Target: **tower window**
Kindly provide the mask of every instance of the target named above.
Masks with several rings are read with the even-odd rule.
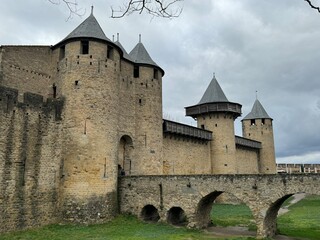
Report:
[[[255,120],[256,119],[251,119],[251,125],[256,125]]]
[[[88,54],[89,52],[89,41],[81,41],[81,52],[79,53],[84,54]]]
[[[112,47],[108,45],[107,50],[107,57],[108,59],[112,59],[113,60],[114,51],[113,47]]]
[[[53,86],[53,98],[56,98],[57,92],[57,90],[56,92],[57,88],[55,84],[53,84],[52,88]]]
[[[156,79],[158,79],[158,74],[159,76],[158,71],[157,69],[154,69],[154,74],[153,78]]]
[[[265,119],[262,119],[262,125],[266,124],[265,123]]]
[[[203,123],[201,126],[201,129],[205,129],[205,125]]]
[[[139,78],[139,66],[134,66],[134,72],[133,75],[134,73],[134,78]]]
[[[63,47],[60,47],[59,58],[59,60],[62,60],[65,56],[65,46],[61,46]]]

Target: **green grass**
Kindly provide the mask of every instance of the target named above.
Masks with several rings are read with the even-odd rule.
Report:
[[[69,240],[67,239],[76,240],[81,240],[85,239],[92,240],[148,240],[152,239],[157,240],[201,240],[214,239],[209,235],[197,230],[192,230],[184,228],[179,228],[164,224],[145,223],[132,216],[120,216],[110,222],[105,224],[85,226],[61,225],[53,225],[33,230],[29,230],[5,234],[0,235],[0,240]],[[245,238],[234,238],[234,240],[239,239],[247,239]]]
[[[279,233],[285,235],[306,238],[306,239],[319,240],[320,238],[320,196],[309,196],[304,199],[293,205],[289,206],[289,212],[278,217],[277,225],[278,224]]]
[[[213,209],[212,207],[211,215],[212,221],[215,226],[224,226],[222,227],[231,226],[241,226],[248,227],[250,231],[251,230],[256,230],[256,228],[252,214],[250,209],[244,204],[235,205],[229,204],[214,204]]]

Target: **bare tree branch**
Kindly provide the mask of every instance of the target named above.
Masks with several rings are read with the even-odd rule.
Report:
[[[111,8],[112,13],[111,18],[121,18],[127,15],[129,15],[135,12],[137,12],[141,15],[144,11],[145,12],[155,17],[172,18],[179,17],[183,9],[182,7],[175,5],[175,4],[179,2],[183,2],[185,0],[129,0],[121,6],[116,10],[112,7]]]
[[[67,7],[69,11],[69,15],[67,19],[68,20],[73,17],[73,15],[81,16],[84,15],[85,11],[82,10],[84,9],[78,8],[78,4],[77,0],[47,0],[51,3],[56,5],[60,5],[62,1]]]
[[[121,18],[125,16],[136,12],[140,14],[145,12],[155,17],[170,18],[174,18],[179,17],[182,12],[183,7],[179,6],[178,2],[182,2],[185,0],[124,0],[123,5],[118,7],[115,9],[111,5],[111,18]],[[68,19],[72,18],[73,15],[82,16],[85,12],[81,13],[82,9],[79,9],[77,0],[47,0],[53,4],[58,5],[62,3],[66,5],[69,10],[69,15]],[[320,14],[320,6],[316,6],[311,0],[305,0],[311,8],[317,10]],[[202,4],[199,0],[199,4]]]
[[[306,1],[308,3],[311,8],[316,9],[320,14],[320,7],[315,6],[310,0],[303,0]]]

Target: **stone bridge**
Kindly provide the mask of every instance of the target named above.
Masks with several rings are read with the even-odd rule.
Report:
[[[119,195],[120,209],[121,213],[126,213],[133,214],[145,220],[158,221],[167,221],[173,224],[178,224],[184,222],[188,227],[205,228],[211,224],[210,213],[213,203],[218,196],[223,193],[228,193],[233,195],[248,206],[251,210],[257,226],[257,238],[272,237],[276,234],[276,223],[278,211],[284,201],[295,193],[303,193],[320,195],[320,174],[308,174],[282,175],[204,175],[148,176],[127,176],[119,178]]]

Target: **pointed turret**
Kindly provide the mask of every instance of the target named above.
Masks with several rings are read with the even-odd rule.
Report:
[[[215,102],[228,102],[228,100],[225,95],[218,82],[214,76],[205,92],[203,96],[198,104],[210,103]]]
[[[241,104],[230,102],[227,98],[219,84],[215,76],[214,75],[211,81],[200,101],[197,105],[186,107],[186,115],[197,119],[197,127],[212,131],[214,137],[210,143],[210,148],[211,174],[229,174],[236,173],[236,151],[235,146],[234,123],[234,119],[241,115]]]
[[[272,119],[268,114],[258,99],[256,99],[253,105],[251,112],[242,119],[242,123],[243,137],[257,141],[261,142],[261,147],[259,155],[260,159],[259,160],[259,173],[272,174],[276,173],[275,154],[274,143]]]
[[[123,58],[132,62],[133,62],[132,58],[130,56],[126,51],[120,42],[118,40],[114,43],[122,50],[123,54]]]
[[[164,74],[164,73],[163,69],[158,66],[152,59],[141,41],[141,35],[139,35],[139,42],[132,50],[129,54],[130,57],[133,61],[139,65],[147,65],[158,68],[162,73],[163,76]]]
[[[200,101],[197,105],[186,107],[186,115],[189,116],[196,118],[198,114],[202,114],[214,112],[228,112],[232,113],[234,118],[236,118],[241,115],[241,105],[237,103],[230,102],[225,95],[217,80],[215,76],[214,75],[210,83]]]
[[[251,112],[244,117],[243,120],[256,119],[272,119],[267,113],[262,105],[258,99],[256,99],[252,108]]]
[[[106,36],[98,22],[94,16],[92,11],[89,17],[87,18],[76,28],[60,42],[54,46],[54,48],[63,44],[70,41],[75,40],[86,38],[87,39],[94,39],[111,43],[113,42],[108,38]]]

